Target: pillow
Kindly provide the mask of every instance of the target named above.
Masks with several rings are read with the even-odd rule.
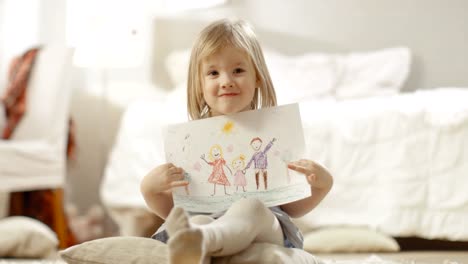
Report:
[[[397,47],[370,52],[351,53],[346,55],[337,56],[337,62],[340,66],[340,70],[335,89],[335,96],[339,99],[356,98],[360,97],[389,95],[396,94],[400,92],[408,76],[410,69],[410,50],[405,47]]]
[[[410,50],[405,47],[392,48],[374,51],[337,54],[327,53],[308,53],[298,56],[285,56],[270,50],[265,50],[265,58],[278,98],[279,104],[292,103],[326,97],[334,97],[338,99],[345,99],[396,94],[400,92],[409,74],[410,60]]]
[[[162,242],[148,238],[138,237],[113,237],[99,239],[87,242],[71,247],[60,252],[60,257],[69,264],[78,264],[91,263],[100,264],[135,263],[145,263],[164,264],[168,263],[167,252],[167,246]],[[282,246],[264,243],[254,243],[251,247],[233,256],[212,258],[212,264],[245,263],[269,264],[280,263],[316,263],[316,258],[305,250],[285,248]]]
[[[278,103],[283,104],[293,103],[313,99],[320,98],[333,95],[338,78],[340,69],[335,56],[324,53],[309,53],[297,56],[288,56],[282,55],[272,50],[266,49],[264,53],[266,63],[277,95]]]
[[[0,257],[32,258],[46,258],[54,256],[57,252],[58,240],[54,232],[49,227],[35,219],[21,216],[12,216],[0,220]]]
[[[313,253],[338,253],[373,252],[396,252],[400,250],[398,243],[393,238],[377,232],[365,228],[351,227],[335,227],[331,228],[326,228],[304,234],[304,250]]]
[[[213,258],[212,264],[232,264],[236,263],[253,264],[281,264],[286,263],[303,264],[320,263],[316,257],[309,253],[303,250],[294,248],[287,248],[278,245],[266,243],[253,243],[250,247],[239,253],[234,255],[225,257]]]
[[[112,237],[93,240],[68,248],[59,252],[61,258],[65,261],[70,264],[92,263],[99,264],[144,263],[168,263],[167,254],[167,249],[165,244],[159,241],[149,238],[124,236],[126,237]]]

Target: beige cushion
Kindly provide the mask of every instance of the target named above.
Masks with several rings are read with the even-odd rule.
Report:
[[[49,227],[35,219],[19,216],[9,217],[0,220],[0,257],[31,258],[47,258],[52,256],[57,253],[58,240],[54,232]]]
[[[375,231],[366,228],[348,227],[335,227],[331,228],[326,228],[304,234],[304,250],[313,253],[327,253],[344,252],[348,253],[353,252],[395,252],[400,250],[399,245],[393,238]]]
[[[281,264],[285,263],[304,264],[316,264],[320,263],[318,259],[311,254],[301,249],[287,248],[278,245],[266,243],[253,243],[250,247],[234,255],[220,258],[214,258],[212,262],[214,264]]]
[[[128,237],[115,237],[99,239],[87,242],[71,247],[60,252],[60,257],[68,263],[73,264],[89,263],[100,264],[135,263],[145,263],[164,264],[168,263],[167,254],[167,246],[160,242],[152,239],[139,237]],[[303,250],[285,248],[281,246],[263,243],[254,243],[251,247],[233,256],[213,258],[212,264],[257,263],[255,264],[295,263],[304,264],[311,263],[316,263],[315,257]]]
[[[167,263],[167,249],[165,244],[156,240],[150,238],[136,237],[129,237],[111,237],[94,240],[71,247],[60,252],[60,257],[68,263],[73,264],[87,263],[104,264],[139,263],[151,263],[156,264],[163,263]]]

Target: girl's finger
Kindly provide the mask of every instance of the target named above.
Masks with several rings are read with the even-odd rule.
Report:
[[[161,167],[167,169],[171,169],[169,168],[176,167],[171,163],[166,163],[161,166]]]
[[[179,172],[180,173],[173,173],[169,175],[170,179],[173,181],[183,180],[184,178],[184,174]]]
[[[190,183],[187,181],[173,181],[174,182],[171,182],[170,186],[172,187],[170,188],[185,186],[186,186]]]
[[[300,160],[299,160],[298,164],[301,166],[311,169],[314,168],[314,162],[310,160],[302,159]]]
[[[289,163],[288,165],[288,169],[289,168],[298,172],[302,173],[306,175],[309,175],[310,173],[310,171],[305,168],[304,167]]]
[[[289,164],[300,165],[301,161],[302,160],[297,160],[289,162]]]
[[[174,166],[174,167],[169,168],[168,171],[169,174],[180,174],[184,171],[182,169]]]

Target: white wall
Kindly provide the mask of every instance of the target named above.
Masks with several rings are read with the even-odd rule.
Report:
[[[245,1],[252,22],[261,27],[268,29],[295,34],[319,41],[324,44],[319,48],[323,50],[340,51],[347,51],[366,50],[385,47],[392,45],[408,45],[414,53],[415,59],[411,74],[406,89],[411,90],[422,88],[431,88],[443,86],[468,86],[468,80],[463,76],[467,73],[466,64],[468,57],[468,14],[468,0],[394,0],[390,1],[360,0],[345,1],[339,0],[298,0],[285,2],[280,0],[257,0],[253,1]]]

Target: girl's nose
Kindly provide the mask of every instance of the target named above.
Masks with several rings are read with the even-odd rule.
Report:
[[[221,87],[224,88],[229,88],[233,87],[233,81],[231,77],[229,76],[224,76],[223,80],[222,78],[222,83]]]

